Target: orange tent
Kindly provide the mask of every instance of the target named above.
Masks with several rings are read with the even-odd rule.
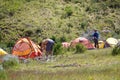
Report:
[[[80,38],[77,38],[71,42],[71,46],[75,46],[80,43],[81,44],[82,44],[88,49],[94,49],[94,45],[87,39],[83,37],[78,37]]]
[[[23,38],[21,38],[17,41],[12,50],[12,54],[20,57],[21,58],[30,58],[41,57],[42,55],[42,53],[36,44],[27,37]]]

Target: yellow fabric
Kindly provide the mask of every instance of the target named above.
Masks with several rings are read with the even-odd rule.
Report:
[[[6,52],[2,49],[0,47],[0,56],[3,55],[7,54],[7,52]]]
[[[99,48],[104,48],[105,43],[102,41],[97,42],[99,43]]]

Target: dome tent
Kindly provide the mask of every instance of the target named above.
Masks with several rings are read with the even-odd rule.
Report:
[[[20,58],[32,58],[41,57],[42,55],[42,53],[36,44],[31,40],[29,39],[31,38],[26,37],[25,38],[21,38],[17,41],[12,50],[12,54],[18,56]]]
[[[75,39],[71,42],[71,44],[69,45],[74,46],[75,46],[80,43],[80,44],[84,45],[87,49],[94,49],[94,46],[87,38],[83,37],[79,37]]]
[[[106,42],[112,47],[114,47],[116,44],[117,46],[118,40],[116,39],[111,37],[107,39]]]

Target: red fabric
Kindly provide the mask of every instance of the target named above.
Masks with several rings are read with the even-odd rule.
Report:
[[[29,55],[19,56],[20,59],[25,59],[30,58],[41,57],[42,56],[40,52],[35,53],[37,52],[33,52]]]

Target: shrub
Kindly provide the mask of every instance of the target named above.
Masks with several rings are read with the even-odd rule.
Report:
[[[51,38],[53,41],[57,42],[57,38],[54,36],[51,37]]]
[[[109,8],[119,8],[120,6],[120,1],[119,0],[116,0],[112,1],[108,1],[107,4]]]
[[[32,30],[26,30],[24,34],[26,35],[24,36],[30,36],[34,34],[34,30],[30,29]]]
[[[71,2],[71,0],[63,0],[66,2]]]
[[[76,50],[75,47],[71,47],[71,46],[67,48],[67,51],[71,51],[69,52],[74,51]]]
[[[70,28],[73,28],[73,25],[70,23],[69,23],[66,25]]]
[[[75,48],[75,53],[83,53],[87,50],[86,47],[81,44],[77,44]]]
[[[10,55],[8,55],[4,57],[3,60],[3,64],[2,62],[3,68],[8,69],[13,67],[18,66],[19,62],[17,58],[17,57]]]
[[[61,37],[60,38],[60,42],[64,42],[68,40],[65,38],[67,37],[63,36]]]
[[[87,21],[85,21],[81,23],[81,27],[82,29],[86,29],[87,25],[88,25]]]
[[[14,41],[11,41],[7,43],[7,47],[13,47],[15,43]]]
[[[9,69],[7,68],[13,67],[18,65],[18,62],[16,60],[12,59],[11,59],[7,61],[4,61],[3,63],[3,67]]]
[[[61,43],[57,43],[54,45],[53,54],[55,55],[64,54],[64,50]]]
[[[80,0],[72,0],[73,3],[82,3],[84,1]]]
[[[66,17],[68,17],[72,15],[73,14],[72,7],[71,6],[67,6],[66,8],[65,6]]]
[[[114,56],[120,54],[120,44],[118,47],[118,45],[114,47],[112,51],[112,55]]]

